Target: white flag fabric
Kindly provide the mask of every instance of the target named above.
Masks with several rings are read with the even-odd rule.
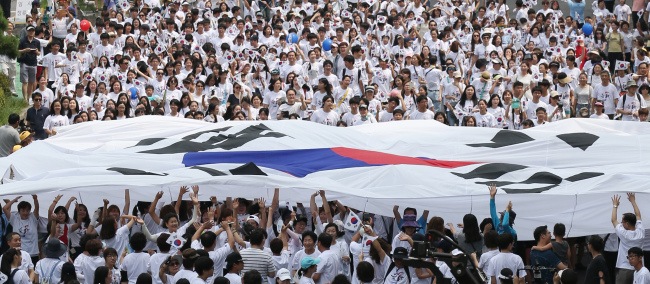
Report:
[[[257,121],[212,123],[167,117],[150,116],[117,121],[83,123],[59,129],[56,136],[30,145],[5,158],[0,158],[0,174],[4,173],[0,190],[4,198],[22,195],[22,200],[32,201],[28,194],[38,194],[40,200],[50,200],[58,194],[76,197],[91,210],[102,206],[104,197],[117,205],[124,201],[124,189],[130,189],[131,200],[151,201],[158,191],[164,191],[163,201],[170,203],[177,198],[180,186],[200,185],[199,200],[209,200],[210,196],[272,199],[274,188],[279,188],[282,200],[307,203],[315,190],[325,190],[328,198],[361,211],[390,216],[394,205],[430,210],[430,216],[440,216],[447,222],[460,223],[465,214],[472,213],[480,220],[489,216],[489,194],[487,184],[497,184],[499,191],[496,198],[497,211],[502,211],[510,200],[517,215],[515,226],[520,240],[532,240],[534,227],[565,223],[568,237],[613,232],[610,221],[611,197],[614,193],[636,192],[639,204],[650,202],[649,183],[650,127],[648,123],[573,119],[560,121],[522,131],[446,126],[436,121],[400,121],[343,128],[331,127],[304,121]],[[623,200],[618,212],[633,212],[629,202]]]

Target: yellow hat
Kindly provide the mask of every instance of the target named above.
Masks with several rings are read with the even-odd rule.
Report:
[[[22,141],[23,141],[29,137],[33,134],[28,131],[24,131],[22,132],[21,132],[19,136],[21,140]]]

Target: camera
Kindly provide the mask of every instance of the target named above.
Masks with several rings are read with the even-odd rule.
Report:
[[[557,105],[558,109],[562,109],[563,107],[563,103],[558,103]]]

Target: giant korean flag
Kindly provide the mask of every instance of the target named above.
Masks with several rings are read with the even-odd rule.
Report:
[[[316,190],[325,190],[329,200],[339,200],[345,205],[362,211],[391,216],[394,205],[430,211],[429,216],[441,216],[447,222],[460,223],[465,214],[472,213],[480,220],[489,216],[489,184],[496,184],[499,189],[496,199],[497,211],[502,211],[510,200],[517,215],[515,226],[520,240],[530,240],[535,226],[565,223],[568,237],[613,232],[611,217],[611,197],[615,194],[624,195],[618,214],[633,211],[625,196],[625,192],[637,192],[637,201],[643,214],[650,214],[646,209],[650,196],[646,194],[650,180],[650,123],[571,119],[521,131],[446,126],[435,121],[400,121],[343,128],[332,127],[303,121],[265,121],[210,123],[194,120],[152,116],[118,121],[84,123],[60,129],[56,136],[44,141],[38,141],[0,161],[0,171],[4,172],[0,192],[7,200],[21,194],[23,200],[32,201],[30,194],[38,194],[43,212],[57,194],[64,194],[63,201],[73,195],[91,209],[101,206],[104,198],[116,204],[124,203],[124,189],[130,189],[131,200],[152,201],[156,192],[163,191],[166,204],[176,200],[180,186],[200,185],[200,201],[215,195],[220,201],[227,197],[272,198],[274,188],[280,188],[280,200],[309,204],[309,198]]]

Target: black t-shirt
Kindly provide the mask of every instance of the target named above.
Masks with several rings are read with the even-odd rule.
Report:
[[[34,37],[31,42],[26,38],[25,39],[20,41],[18,49],[32,48],[33,49],[40,50],[40,41]],[[26,53],[22,53],[26,56],[23,57],[23,63],[24,63],[29,66],[37,66],[37,57],[36,53],[28,52]]]
[[[606,284],[614,284],[610,282],[609,273],[605,259],[602,255],[599,255],[593,259],[589,264],[585,275],[585,279],[584,283],[599,283],[599,271],[603,271],[603,277]]]

